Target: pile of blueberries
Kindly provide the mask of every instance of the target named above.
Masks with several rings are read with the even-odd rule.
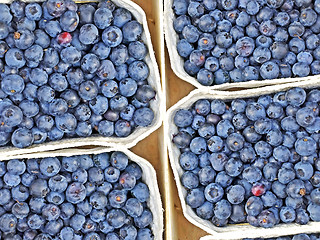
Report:
[[[125,137],[131,134],[137,126],[145,127],[151,125],[154,118],[154,113],[150,107],[150,102],[155,98],[156,92],[148,83],[149,69],[144,60],[148,52],[147,46],[142,42],[143,27],[127,9],[115,6],[110,0],[93,3],[76,5],[72,0],[49,0],[43,3],[27,3],[19,1],[13,1],[10,5],[0,4],[0,134],[0,146],[11,145],[22,148],[48,141],[55,141],[67,137],[85,137],[97,134],[108,137]]]
[[[122,240],[152,240],[154,237],[150,227],[153,220],[153,216],[147,205],[150,195],[149,188],[142,180],[142,170],[139,165],[133,162],[123,152],[114,152],[95,155],[86,155],[67,157],[51,157],[40,159],[29,159],[22,161],[15,159],[5,162],[0,162],[0,239],[29,240]]]
[[[296,235],[290,236],[286,236],[274,238],[269,238],[265,240],[318,240],[320,239],[320,235],[318,234],[298,234]],[[254,239],[247,238],[242,240],[263,240],[262,238],[258,238]]]
[[[178,128],[177,133],[172,136],[173,143],[179,148],[181,153],[178,160],[184,172],[181,177],[181,182],[186,191],[186,202],[196,213],[200,218],[211,221],[217,226],[247,222],[252,225],[269,228],[281,223],[290,223],[307,224],[309,220],[320,221],[320,160],[319,153],[320,131],[320,89],[314,89],[306,91],[301,88],[292,88],[272,95],[265,95],[255,98],[237,99],[227,102],[217,99],[200,99],[195,102],[190,109],[179,109],[174,116],[174,123]]]
[[[190,75],[196,77],[199,83],[206,86],[231,82],[239,82],[255,80],[297,77],[303,77],[320,74],[320,0],[195,0],[173,0],[172,7],[176,16],[172,24],[179,37],[177,48],[178,54],[184,58],[184,69]]]

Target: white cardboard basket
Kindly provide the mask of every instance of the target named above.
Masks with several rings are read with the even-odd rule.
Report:
[[[164,0],[164,26],[165,38],[167,47],[169,54],[170,59],[171,67],[174,72],[178,77],[200,89],[201,88],[206,88],[218,90],[225,90],[235,88],[240,89],[253,88],[271,85],[293,82],[297,82],[307,80],[315,80],[319,78],[319,75],[299,78],[287,78],[268,80],[257,80],[244,82],[234,83],[225,83],[220,85],[206,86],[203,85],[198,82],[197,79],[189,75],[184,69],[184,60],[178,53],[177,48],[177,44],[179,40],[179,36],[175,31],[173,27],[173,22],[176,18],[174,12],[172,8],[173,0]]]
[[[173,119],[176,112],[180,109],[187,109],[191,107],[193,103],[200,99],[220,99],[226,101],[234,99],[252,97],[258,97],[262,95],[276,93],[274,92],[284,91],[293,87],[300,87],[305,88],[320,87],[320,79],[318,80],[314,80],[290,83],[274,86],[269,86],[258,88],[232,92],[233,91],[216,91],[208,88],[196,89],[169,109],[165,121],[165,141],[167,142],[170,161],[178,191],[178,193],[181,203],[184,216],[193,224],[211,234],[211,236],[207,236],[200,240],[219,239],[232,239],[253,238],[257,238],[261,237],[266,238],[303,233],[320,232],[320,222],[310,222],[306,225],[292,224],[280,224],[272,228],[253,227],[247,223],[241,224],[230,224],[225,227],[217,227],[207,220],[204,220],[197,216],[193,209],[187,205],[185,199],[187,192],[180,182],[180,177],[184,172],[179,163],[180,150],[172,143],[172,136],[178,132],[178,129],[174,123]]]
[[[107,152],[120,151],[126,154],[130,160],[138,164],[143,170],[142,177],[143,182],[148,185],[150,192],[150,198],[147,204],[151,211],[153,215],[153,222],[151,226],[152,231],[154,235],[154,240],[163,240],[163,211],[161,199],[158,185],[157,181],[156,172],[152,165],[145,159],[138,156],[125,148],[121,146],[119,147],[101,147],[90,149],[79,149],[75,148],[45,152],[26,154],[22,155],[18,155],[14,157],[2,157],[1,160],[19,159],[40,158],[50,157],[73,156],[89,154],[94,154],[93,155]]]
[[[204,236],[199,239],[200,240],[220,240],[222,239],[218,239],[211,235],[206,235],[208,236]],[[243,238],[237,238],[236,236],[232,236],[234,237],[229,239],[230,240],[243,240]],[[298,233],[293,233],[288,235],[286,234],[282,236],[287,236],[300,234],[300,232],[296,232]],[[268,237],[264,237],[264,236],[258,239],[264,240],[268,240],[270,238]],[[316,233],[313,231],[309,231],[311,232],[302,232],[308,234]],[[249,238],[253,240],[255,239]]]
[[[138,127],[128,136],[123,138],[115,137],[104,137],[97,134],[92,136],[83,138],[79,137],[75,138],[67,138],[57,141],[52,141],[41,144],[34,144],[30,147],[21,149],[19,148],[8,146],[4,147],[0,147],[1,156],[11,156],[21,154],[25,154],[37,152],[49,151],[58,149],[90,145],[101,146],[116,146],[121,145],[130,148],[136,145],[140,141],[148,136],[161,126],[164,113],[163,111],[159,111],[159,109],[164,109],[164,94],[161,88],[159,70],[155,56],[145,13],[139,5],[127,0],[112,0],[117,6],[127,8],[136,19],[139,22],[143,25],[143,30],[142,39],[148,48],[148,54],[145,59],[145,61],[149,68],[150,72],[148,79],[148,83],[153,87],[156,92],[156,96],[154,100],[150,101],[150,106],[154,113],[154,119],[150,127]],[[76,2],[78,3],[98,2],[98,1],[77,0]],[[0,3],[11,3],[13,0],[0,0]],[[28,0],[25,2],[43,2],[43,0],[38,1]]]

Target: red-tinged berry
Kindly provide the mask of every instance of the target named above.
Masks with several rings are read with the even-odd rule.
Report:
[[[255,196],[260,196],[264,194],[266,192],[265,185],[261,183],[257,183],[253,185],[251,189],[252,194]]]
[[[72,40],[72,37],[70,33],[68,32],[64,32],[60,33],[57,37],[57,40],[60,45],[64,45],[66,46],[70,44]]]

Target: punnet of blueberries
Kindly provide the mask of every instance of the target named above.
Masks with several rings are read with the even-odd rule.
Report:
[[[51,0],[41,3],[27,3],[15,0],[10,5],[0,4],[0,146],[11,145],[21,148],[40,143],[74,137],[87,137],[93,135],[99,135],[107,137],[127,137],[138,127],[146,127],[152,125],[154,118],[154,113],[149,104],[156,98],[156,92],[148,81],[150,71],[145,61],[148,51],[146,44],[142,41],[143,27],[127,9],[117,6],[109,0],[94,3],[76,4],[70,0]]]
[[[320,235],[318,234],[308,234],[302,233],[304,234],[298,234],[289,236],[285,236],[274,238],[266,238],[268,239],[262,238],[257,238],[253,239],[249,238],[241,239],[244,240],[264,240],[262,239],[269,240],[318,240],[320,239]]]
[[[301,77],[320,74],[320,0],[196,0],[173,0],[172,6],[175,16],[173,27],[179,37],[177,44],[177,52],[184,60],[184,70],[190,75],[196,78],[199,83],[206,86],[228,83],[255,80]]]
[[[39,159],[31,159],[21,160],[15,159],[0,162],[0,239],[46,240],[142,240],[151,240],[155,238],[151,228],[153,221],[153,215],[148,206],[150,195],[149,189],[142,179],[142,169],[138,164],[132,161],[123,152],[115,151],[115,152],[92,155],[85,155],[66,157],[50,157]]]
[[[173,121],[177,128],[176,132],[172,137],[173,144],[181,151],[176,160],[183,171],[180,178],[180,182],[185,190],[185,201],[200,218],[210,221],[216,226],[222,227],[228,224],[248,223],[257,227],[271,228],[280,223],[291,223],[306,224],[310,221],[320,221],[320,161],[319,152],[320,130],[320,89],[305,90],[298,87],[254,98],[235,99],[231,101],[224,101],[217,99],[197,99],[189,109],[180,109],[175,111],[173,115]]]

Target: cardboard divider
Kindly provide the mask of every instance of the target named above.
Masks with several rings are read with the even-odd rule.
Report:
[[[146,138],[142,140],[136,145],[129,150],[147,159],[153,166],[156,169],[161,196],[164,207],[164,234],[163,239],[178,239],[178,237],[168,235],[169,231],[168,231],[170,219],[168,217],[169,208],[168,207],[168,184],[170,180],[168,174],[170,169],[167,156],[167,150],[163,140],[164,139],[163,126],[162,126]],[[133,1],[141,6],[146,14],[152,41],[155,52],[156,59],[158,63],[160,70],[162,88],[165,92],[166,86],[166,81],[164,81],[165,70],[164,55],[165,51],[163,29],[163,0],[153,0],[149,1],[141,0],[131,0]],[[162,107],[157,110],[166,113],[166,97],[164,94]]]
[[[174,179],[172,170],[169,165],[166,169],[166,183],[165,200],[166,222],[165,233],[166,239],[171,240],[177,240],[175,239],[184,240],[195,240],[207,234],[204,230],[194,225],[185,218],[183,214],[180,200],[178,194],[176,184]],[[163,79],[166,85],[165,91],[167,96],[167,109],[173,105],[182,98],[188,94],[196,87],[182,80],[175,75],[170,67],[168,52],[166,50],[165,59],[165,63],[166,65],[164,78]],[[168,165],[169,160],[168,155],[165,155],[164,162]],[[166,146],[170,143],[165,138],[164,143]],[[165,120],[164,123],[164,128],[167,129],[168,127]],[[167,132],[165,129],[165,136]],[[167,148],[165,153],[167,154]]]
[[[165,107],[164,94],[161,87],[159,69],[155,56],[148,25],[148,21],[145,13],[140,6],[131,1],[125,0],[112,0],[117,6],[126,8],[131,12],[138,22],[139,22],[143,25],[144,31],[142,35],[142,39],[147,46],[149,52],[145,59],[145,61],[149,68],[150,72],[148,79],[148,83],[153,87],[157,94],[155,99],[150,102],[151,109],[154,111],[155,116],[151,126],[147,127],[138,127],[128,136],[123,138],[115,137],[105,137],[97,135],[97,134],[90,137],[82,138],[67,138],[57,141],[52,141],[41,144],[34,144],[30,147],[21,149],[14,147],[1,147],[0,149],[2,156],[11,156],[36,152],[40,152],[72,147],[77,147],[89,145],[100,146],[117,146],[120,144],[128,148],[132,147],[145,138],[161,126],[164,113],[164,111],[159,111],[159,109],[164,109]],[[98,2],[96,1],[78,0],[77,3]],[[8,3],[13,2],[10,0],[0,0],[1,3]],[[33,2],[32,0],[28,2]]]
[[[170,162],[178,190],[178,194],[180,199],[183,213],[187,220],[196,226],[204,230],[213,236],[206,237],[205,239],[230,239],[255,238],[264,237],[264,238],[281,236],[293,234],[303,233],[320,232],[320,222],[310,222],[306,225],[290,224],[281,224],[269,229],[253,227],[247,223],[241,224],[230,224],[225,227],[216,227],[209,221],[199,218],[191,207],[186,204],[185,199],[187,192],[183,187],[180,181],[180,177],[184,172],[179,163],[180,150],[172,143],[172,138],[173,134],[177,133],[178,129],[173,122],[174,115],[178,109],[187,109],[191,107],[193,103],[200,99],[220,99],[226,101],[239,98],[258,97],[265,94],[269,94],[287,90],[293,87],[311,88],[316,87],[320,87],[320,80],[310,80],[308,81],[291,83],[274,86],[263,87],[256,89],[250,89],[232,92],[222,91],[218,91],[207,89],[198,89],[193,91],[187,96],[182,99],[167,111],[167,117],[165,121],[165,140],[168,144],[168,147]]]
[[[27,154],[15,156],[14,159],[44,158],[49,157],[77,156],[80,155],[93,155],[108,152],[118,151],[122,152],[126,154],[130,160],[136,163],[141,167],[143,171],[142,178],[143,182],[148,185],[150,192],[150,199],[147,204],[151,211],[153,215],[153,223],[151,226],[154,236],[155,240],[163,240],[163,211],[161,199],[155,170],[152,166],[147,160],[140,157],[122,146],[117,147],[102,147],[87,149],[82,149],[74,148],[59,150],[48,152],[44,152]],[[2,161],[12,159],[11,157],[0,158]]]
[[[306,77],[290,78],[286,78],[267,80],[257,80],[244,82],[230,83],[226,83],[219,85],[205,86],[201,84],[197,81],[195,77],[190,76],[184,69],[184,60],[178,53],[177,48],[177,44],[179,40],[179,36],[175,31],[173,27],[173,22],[176,17],[172,8],[173,0],[165,0],[164,9],[164,14],[165,38],[169,54],[171,65],[172,70],[178,77],[200,89],[201,88],[208,88],[218,90],[241,89],[255,88],[264,86],[281,84],[293,82],[298,82],[308,80],[315,80],[320,78],[320,75]]]

